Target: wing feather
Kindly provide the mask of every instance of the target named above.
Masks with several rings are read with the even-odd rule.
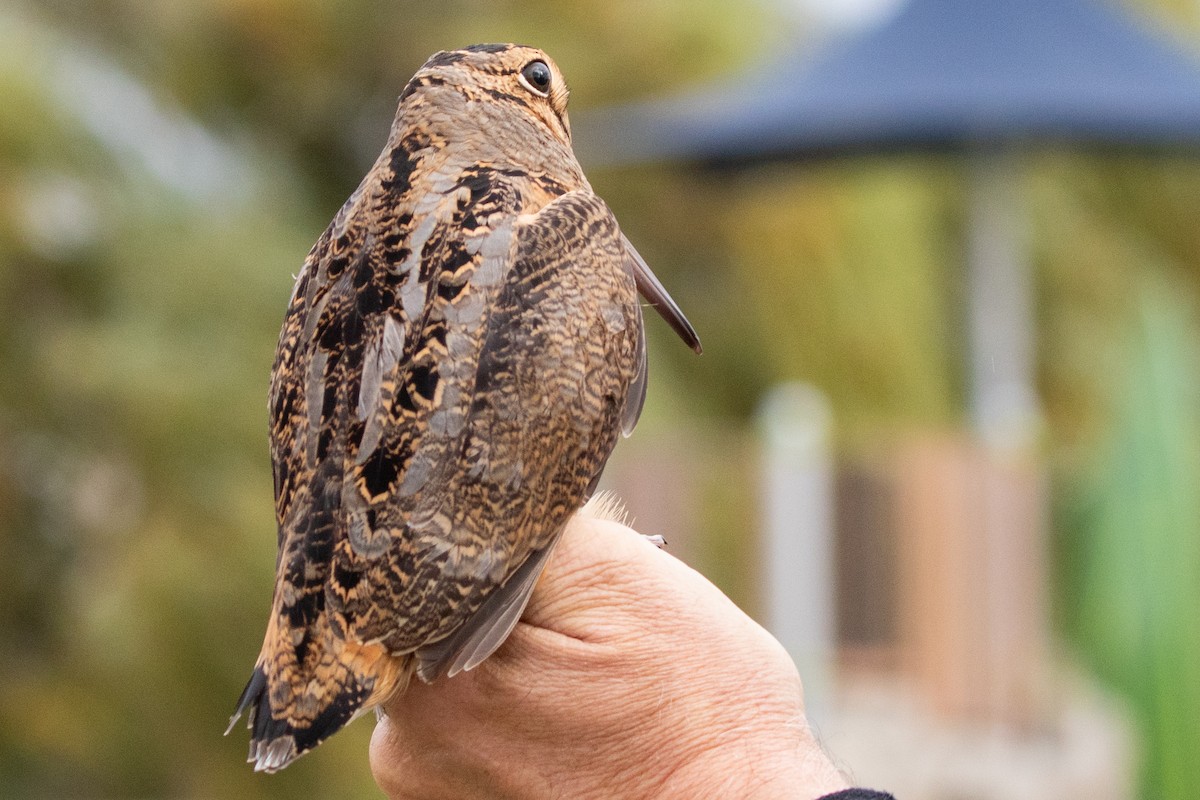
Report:
[[[467,544],[492,555],[449,559],[437,581],[443,586],[470,588],[465,604],[445,616],[455,627],[419,648],[417,674],[424,680],[473,668],[500,646],[516,624],[567,518],[584,503],[612,448],[623,419],[635,418],[643,396],[637,377],[644,368],[641,316],[632,272],[626,267],[619,231],[608,207],[588,191],[561,196],[538,213],[515,221],[513,248],[503,289],[493,297],[486,338],[477,366],[467,451],[470,468],[460,486],[450,483],[445,494],[476,507],[476,518],[465,520]]]
[[[648,358],[646,338],[643,331],[643,319],[640,305],[637,310],[637,322],[640,333],[637,353],[636,370],[633,384],[631,386],[621,423],[622,435],[627,438],[632,434],[638,422],[645,403],[648,385]]]
[[[444,674],[451,677],[463,671],[469,671],[487,659],[509,636],[519,620],[553,549],[556,539],[551,544],[532,552],[514,572],[482,602],[479,608],[466,622],[447,638],[417,650],[417,675],[424,681],[429,682]]]

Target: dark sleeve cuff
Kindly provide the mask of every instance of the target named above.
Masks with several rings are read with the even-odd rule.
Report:
[[[894,796],[889,793],[865,789],[855,788],[851,788],[823,796],[817,800],[895,800]]]

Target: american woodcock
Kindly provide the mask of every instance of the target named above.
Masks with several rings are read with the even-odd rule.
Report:
[[[249,758],[257,770],[276,771],[406,685],[413,671],[423,681],[472,669],[498,648],[517,623],[550,551],[571,515],[588,500],[619,435],[633,430],[646,393],[646,353],[639,290],[694,350],[701,351],[695,332],[626,238],[606,204],[594,194],[572,151],[566,85],[554,62],[537,49],[503,43],[434,54],[407,84],[384,151],[307,256],[289,302],[272,374],[269,408],[278,538],[277,578],[264,644],[230,726],[246,711],[252,733]]]

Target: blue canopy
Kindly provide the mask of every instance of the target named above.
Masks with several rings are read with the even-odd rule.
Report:
[[[813,58],[792,56],[747,74],[670,99],[648,101],[592,113],[577,124],[579,150],[587,163],[608,164],[684,159],[721,162],[901,149],[937,149],[1054,140],[1138,147],[1200,144],[1200,62],[1116,7],[1094,0],[913,0],[890,21],[863,34],[830,45]]]

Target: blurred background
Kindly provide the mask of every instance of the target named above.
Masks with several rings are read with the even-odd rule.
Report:
[[[1029,136],[980,166],[976,146],[903,146],[767,156],[602,148],[595,132],[622,119],[633,133],[670,114],[648,102],[791,63],[906,18],[902,0],[658,0],[561,3],[268,0],[0,0],[0,797],[377,797],[365,760],[371,724],[359,722],[278,776],[254,775],[244,763],[245,732],[219,736],[255,659],[269,602],[275,538],[266,437],[266,381],[292,279],[307,250],[382,147],[402,85],[431,52],[484,41],[522,41],[550,51],[571,82],[573,123],[590,179],[702,334],[706,353],[698,359],[649,316],[653,379],[638,434],[620,446],[605,480],[625,496],[633,516],[785,639],[802,667],[817,732],[856,778],[908,798],[1200,797],[1200,360],[1200,149],[1183,137],[1137,149],[1063,136]],[[1200,5],[1190,0],[1098,2],[1200,72]],[[979,395],[988,375],[1011,367],[1023,381],[1006,417]],[[1008,330],[1017,344],[987,356],[987,330]],[[980,313],[1013,308],[991,329]],[[989,288],[991,268],[1018,282]]]

